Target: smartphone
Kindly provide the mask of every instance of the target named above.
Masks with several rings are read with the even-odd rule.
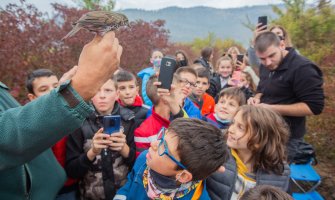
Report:
[[[158,81],[162,84],[158,87],[170,90],[173,78],[174,72],[176,71],[177,67],[177,63],[175,59],[174,58],[165,56],[166,57],[163,57],[161,61],[161,65],[159,74]]]
[[[108,134],[112,134],[120,131],[121,123],[121,119],[120,115],[108,115],[103,117],[103,123],[104,133]]]
[[[263,25],[267,26],[267,16],[262,16],[258,17],[258,24],[260,24],[262,24],[258,26],[260,27],[261,26],[265,26]],[[268,29],[267,28],[267,27],[263,29],[264,30]]]
[[[237,61],[241,62],[242,64],[243,62],[244,55],[243,54],[239,54],[238,56],[237,54]]]

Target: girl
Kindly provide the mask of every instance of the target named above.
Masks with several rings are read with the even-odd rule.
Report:
[[[287,192],[289,181],[289,168],[286,162],[286,145],[289,135],[287,125],[283,119],[275,112],[265,108],[246,105],[240,107],[233,119],[232,123],[228,129],[227,134],[227,145],[230,147],[232,156],[224,166],[226,170],[224,173],[216,173],[208,178],[207,183],[207,188],[212,199],[238,199],[242,196],[244,192],[258,185],[270,185],[278,187]]]
[[[216,63],[216,74],[211,78],[210,82],[210,86],[206,93],[210,94],[214,99],[222,89],[225,88],[229,87],[228,82],[234,70],[234,66],[233,61],[229,56],[223,56],[218,59]]]

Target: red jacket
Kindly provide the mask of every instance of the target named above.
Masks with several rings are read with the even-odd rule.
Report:
[[[135,100],[132,106],[137,107],[141,107],[143,105],[143,101],[141,97],[138,95],[135,97]],[[120,99],[118,99],[118,102],[121,106],[126,107]]]
[[[168,128],[170,122],[169,120],[162,117],[156,113],[155,114],[154,107],[153,107],[152,111],[152,115],[147,118],[134,132],[134,137],[136,148],[136,158],[143,151],[148,149],[150,147],[150,143],[157,140],[157,134],[160,130],[163,127]]]
[[[206,115],[214,112],[215,102],[214,98],[213,97],[206,93],[204,93],[203,97],[202,95],[203,103],[201,110],[201,114],[203,115]],[[193,100],[193,102],[199,109],[199,105],[195,102]]]
[[[67,136],[66,136],[56,143],[52,148],[52,150],[56,158],[60,165],[64,168],[66,160],[66,148]],[[77,180],[76,179],[68,178],[64,185],[65,186],[70,186],[77,182]]]

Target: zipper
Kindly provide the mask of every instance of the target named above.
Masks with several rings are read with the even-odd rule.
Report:
[[[24,193],[25,199],[30,200],[31,200],[31,185],[32,187],[31,178],[31,174],[27,165],[25,163],[23,167],[24,174],[24,178],[23,182],[25,194]]]

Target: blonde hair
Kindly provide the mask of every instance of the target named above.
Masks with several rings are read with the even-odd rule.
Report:
[[[223,56],[219,58],[216,62],[215,70],[216,72],[219,68],[221,62],[224,61],[229,61],[232,67],[232,74],[235,69],[235,65],[232,59],[228,56]]]
[[[227,52],[227,54],[231,55],[234,51],[235,52],[238,54],[240,54],[240,53],[239,49],[235,46],[233,46],[229,48]]]
[[[246,79],[249,83],[249,88],[253,91],[251,92],[256,92],[256,85],[253,80],[250,73],[245,71],[241,71],[241,73],[245,74],[246,78]]]

